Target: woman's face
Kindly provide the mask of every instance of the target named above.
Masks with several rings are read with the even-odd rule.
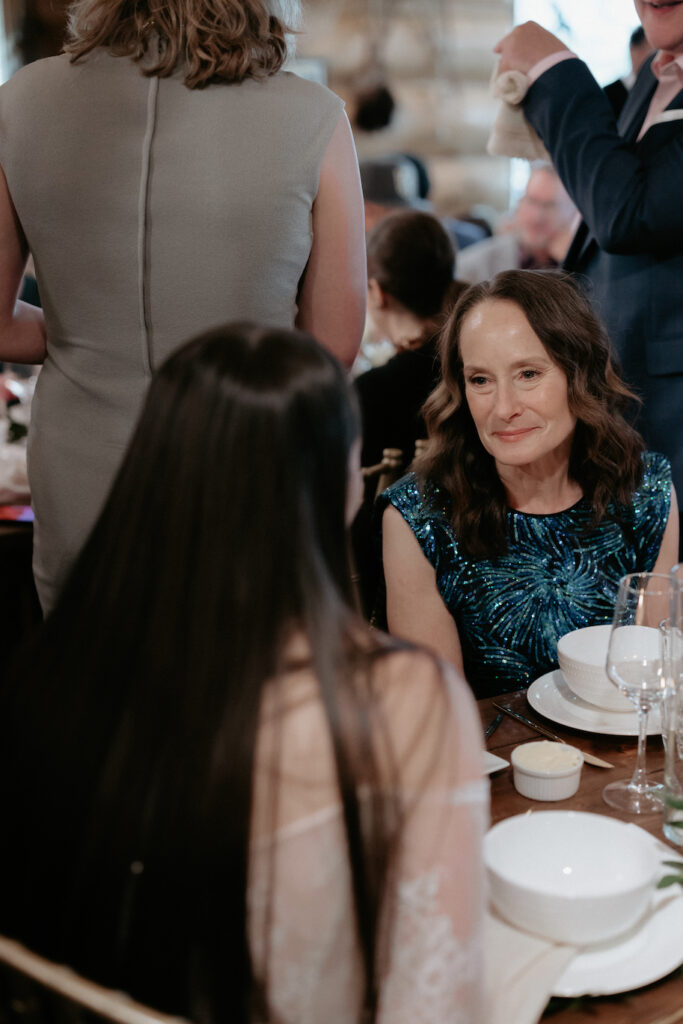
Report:
[[[460,351],[463,362],[466,400],[482,444],[495,460],[497,467],[532,467],[542,475],[545,468],[550,473],[560,465],[568,462],[576,420],[569,407],[566,375],[549,355],[519,306],[508,300],[486,300],[475,307],[466,315],[460,331]]]

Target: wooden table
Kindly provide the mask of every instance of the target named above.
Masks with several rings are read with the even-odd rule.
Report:
[[[491,824],[533,808],[561,808],[599,813],[634,822],[664,841],[660,815],[627,816],[608,806],[602,799],[602,789],[607,782],[630,777],[635,763],[637,738],[594,736],[545,721],[530,708],[524,692],[479,701],[479,708],[484,728],[498,713],[491,703],[494,699],[549,728],[567,741],[614,764],[614,769],[597,768],[584,764],[578,794],[563,802],[543,804],[523,797],[514,790],[511,767],[491,776]],[[665,979],[635,991],[611,997],[551,1000],[542,1019],[562,1024],[683,1024],[683,968],[679,969]],[[488,750],[510,761],[511,750],[521,742],[544,738],[506,715],[486,744]],[[662,779],[664,760],[661,736],[650,736],[647,745],[648,772],[656,780]],[[675,857],[679,852],[683,860],[683,848],[671,847]]]

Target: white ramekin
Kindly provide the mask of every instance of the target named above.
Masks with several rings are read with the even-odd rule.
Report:
[[[514,785],[518,792],[527,798],[542,801],[555,801],[567,799],[575,794],[578,790],[583,762],[583,754],[577,749],[568,745],[542,740],[520,745],[512,751],[511,758]],[[560,748],[573,763],[557,768],[538,767],[527,762],[535,760],[535,756],[546,754],[552,748]]]

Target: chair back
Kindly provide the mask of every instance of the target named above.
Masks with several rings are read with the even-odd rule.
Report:
[[[418,438],[415,442],[415,459],[425,453],[429,443],[428,439],[424,438]]]
[[[375,498],[398,479],[402,472],[403,460],[403,453],[400,449],[392,448],[384,448],[381,462],[373,466],[361,468],[363,480],[367,481],[377,478],[377,485],[375,489]]]
[[[141,1005],[121,992],[110,990],[83,978],[67,967],[50,961],[32,952],[13,940],[0,936],[0,1024],[97,1024],[104,1021],[114,1024],[183,1024],[179,1018],[166,1015]]]

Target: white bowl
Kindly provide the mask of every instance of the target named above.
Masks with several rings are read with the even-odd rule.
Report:
[[[566,634],[559,639],[557,649],[559,665],[569,687],[575,694],[591,704],[610,711],[634,712],[634,704],[619,692],[617,688],[608,678],[605,667],[610,634],[612,628],[610,624],[582,628]]]
[[[583,754],[577,749],[568,745],[545,740],[528,742],[517,747],[512,751],[511,758],[514,786],[520,794],[531,799],[543,801],[554,801],[566,799],[574,795],[578,790],[583,762]]]
[[[518,815],[500,822],[487,833],[484,842],[484,858],[489,880],[491,902],[500,915],[517,927],[553,941],[575,945],[586,945],[606,941],[628,930],[644,915],[652,900],[659,861],[653,839],[639,827],[602,815],[580,812],[549,810]]]

